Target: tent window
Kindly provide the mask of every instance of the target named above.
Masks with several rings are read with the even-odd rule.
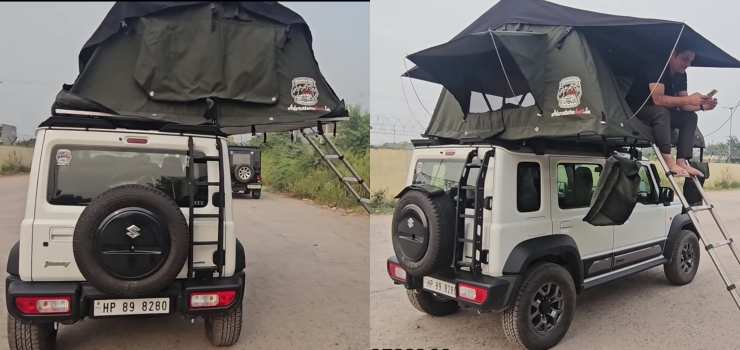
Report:
[[[501,96],[490,95],[477,92],[472,92],[470,102],[470,113],[486,113],[492,111],[498,111],[501,109],[503,100]],[[528,93],[527,94],[511,97],[505,99],[506,108],[513,108],[534,106],[535,102],[532,94]],[[485,103],[487,99],[488,103]]]
[[[595,190],[602,170],[602,166],[597,164],[583,164],[567,163],[558,165],[557,172],[558,204],[561,209],[585,208],[590,206],[592,195]]]
[[[523,162],[518,164],[517,169],[517,210],[520,212],[528,212],[539,211],[541,204],[541,185],[540,166],[538,163],[530,162]]]

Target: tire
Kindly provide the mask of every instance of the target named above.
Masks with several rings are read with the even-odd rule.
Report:
[[[418,310],[433,316],[445,316],[453,314],[459,311],[459,304],[454,300],[443,300],[435,296],[431,293],[423,290],[407,289],[407,295],[409,300],[414,307]]]
[[[250,166],[246,165],[238,165],[234,167],[233,174],[236,181],[246,184],[250,180],[254,177],[254,170]]]
[[[454,224],[455,210],[452,198],[447,195],[440,195],[431,197],[420,191],[412,190],[405,193],[398,202],[393,216],[392,239],[394,251],[400,264],[410,275],[419,276],[428,274],[451,264],[454,235]]]
[[[171,284],[181,270],[187,258],[189,250],[189,236],[187,223],[178,206],[172,199],[162,192],[152,187],[141,185],[122,185],[104,192],[94,199],[83,211],[75,227],[73,242],[73,250],[76,263],[80,271],[87,281],[101,291],[117,296],[141,296],[158,292]],[[141,236],[132,237],[131,244],[157,236],[158,242],[167,247],[160,250],[160,258],[147,257],[147,259],[159,259],[147,274],[125,278],[115,274],[130,267],[133,262],[114,271],[110,265],[106,266],[102,260],[98,240],[117,239],[127,239],[124,237],[114,236],[110,232],[105,235],[98,232],[104,222],[117,213],[132,209],[148,211],[159,224],[162,230],[141,231]],[[124,257],[132,261],[132,254]],[[126,235],[128,231],[122,231],[120,235]],[[161,233],[166,227],[167,235]]]
[[[256,190],[251,192],[251,197],[254,199],[260,199],[261,195],[261,190]]]
[[[679,232],[673,243],[669,248],[669,262],[664,265],[664,273],[669,282],[675,285],[684,285],[690,283],[694,278],[698,270],[700,259],[700,247],[697,235],[693,231],[684,229]]]
[[[514,344],[531,349],[547,349],[556,345],[563,337],[567,331],[574,316],[576,299],[576,291],[572,277],[566,269],[559,265],[551,263],[543,263],[534,266],[528,270],[518,290],[514,303],[503,313],[502,322],[504,333],[507,339]],[[556,310],[551,309],[545,304],[545,308],[554,311],[559,310],[559,314],[553,321],[553,317],[547,318],[542,314],[548,311],[533,307],[535,301],[555,293],[560,296],[560,305],[556,304]],[[538,313],[539,317],[534,314],[538,321],[536,326],[529,320],[533,318],[533,313]],[[548,323],[540,324],[543,316]]]
[[[55,348],[56,337],[57,333],[53,323],[32,323],[14,318],[12,315],[8,314],[7,321],[7,331],[9,350],[51,350]]]
[[[215,346],[230,346],[235,344],[238,340],[240,336],[242,325],[242,306],[241,303],[226,312],[206,316],[205,321],[206,335],[210,342]]]

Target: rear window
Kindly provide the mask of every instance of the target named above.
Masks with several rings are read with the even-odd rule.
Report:
[[[431,185],[442,189],[446,191],[452,188],[457,187],[461,176],[465,161],[461,159],[419,159],[415,166],[415,170],[412,184],[417,185]],[[468,184],[473,184],[477,178],[479,168],[472,168],[468,180]]]
[[[259,166],[259,152],[253,150],[247,151],[234,151],[230,151],[231,159],[231,165],[249,165],[255,167]]]
[[[119,148],[92,148],[68,146],[56,146],[52,152],[47,199],[50,204],[61,205],[86,205],[94,198],[106,190],[125,184],[139,184],[154,187],[169,195],[180,207],[188,207],[190,198],[190,193],[186,173],[188,159],[185,152],[142,150]],[[195,207],[204,207],[208,200],[207,186],[200,186],[194,198]],[[194,164],[194,174],[197,181],[206,181],[207,177],[205,164]]]

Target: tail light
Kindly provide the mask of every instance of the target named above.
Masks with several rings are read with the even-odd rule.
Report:
[[[22,297],[16,297],[15,302],[17,309],[22,313],[28,315],[58,315],[71,314],[71,296],[24,296]]]
[[[457,290],[458,288],[458,295],[459,299],[476,304],[481,305],[485,303],[487,299],[488,295],[488,289],[465,283],[458,283]]]
[[[395,281],[403,283],[405,283],[407,279],[407,275],[406,272],[399,264],[395,263],[389,261],[387,264],[387,268],[389,276]]]
[[[190,295],[190,309],[213,309],[218,308],[218,309],[230,307],[236,299],[236,291],[232,290],[225,291],[217,291],[195,292]]]
[[[261,182],[261,175],[256,175],[256,181]]]

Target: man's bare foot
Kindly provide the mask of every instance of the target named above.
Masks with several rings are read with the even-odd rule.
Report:
[[[697,169],[691,166],[689,162],[685,159],[679,159],[676,164],[686,170],[691,176],[704,177],[703,173]]]

